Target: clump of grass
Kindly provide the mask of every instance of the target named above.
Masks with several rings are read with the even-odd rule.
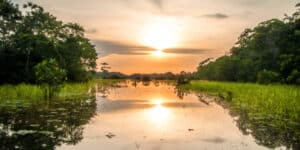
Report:
[[[0,100],[18,99],[41,99],[45,96],[44,95],[43,91],[44,92],[41,87],[37,85],[20,84],[18,85],[4,85],[0,86]]]
[[[291,147],[299,146],[300,142],[300,86],[282,85],[262,85],[250,83],[238,83],[222,82],[200,81],[193,81],[189,84],[178,87],[185,90],[190,90],[208,93],[206,94],[217,96],[224,100],[226,105],[230,107],[232,113],[239,116],[237,123],[242,130],[247,131],[257,138],[261,144],[271,147],[283,145]]]
[[[47,94],[45,88],[47,88],[48,87],[38,85],[24,84],[19,84],[17,85],[1,85],[0,88],[0,99],[1,101],[5,100],[9,101],[10,100],[41,100],[45,99],[45,95]],[[99,86],[108,86],[113,85],[119,82],[119,80],[92,80],[92,81],[77,83],[67,83],[60,85],[60,89],[58,93],[55,94],[55,98],[63,98],[75,96],[85,96],[91,94],[96,85]]]

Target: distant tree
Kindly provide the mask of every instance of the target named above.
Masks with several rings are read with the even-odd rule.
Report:
[[[112,67],[109,67],[109,64],[105,62],[101,63],[101,71],[104,72],[108,72],[108,70]]]
[[[177,83],[178,85],[181,84],[186,84],[190,82],[190,78],[189,74],[184,71],[181,71],[177,79]]]
[[[117,74],[113,73],[111,74],[110,75],[109,70],[111,67],[109,67],[109,64],[105,62],[102,62],[101,65],[100,71],[101,69],[100,77],[105,79],[109,78],[113,78],[111,77]]]

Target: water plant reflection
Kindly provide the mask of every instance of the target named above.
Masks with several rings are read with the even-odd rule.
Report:
[[[32,101],[25,102],[21,101],[10,104],[6,103],[5,105],[0,104],[0,149],[3,150],[20,149],[24,150],[41,149],[54,149],[58,146],[64,144],[74,145],[83,139],[83,125],[87,124],[91,117],[95,115],[96,106],[95,97],[94,96],[87,98],[77,98],[61,100],[42,101],[36,102]]]

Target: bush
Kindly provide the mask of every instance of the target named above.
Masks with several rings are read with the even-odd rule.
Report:
[[[44,83],[51,85],[57,85],[63,83],[63,82],[66,78],[66,72],[65,70],[60,68],[58,65],[57,61],[54,59],[50,59],[48,60],[44,60],[36,65],[34,68],[36,78],[36,82],[40,84],[46,84]]]
[[[265,70],[258,72],[257,78],[257,82],[263,84],[268,84],[270,83],[279,82],[280,78],[279,74],[275,72],[266,70]]]
[[[287,83],[291,83],[300,84],[300,72],[296,69],[294,69],[289,76],[288,76],[286,80],[287,80]]]
[[[66,72],[65,70],[60,68],[58,65],[57,61],[54,59],[50,59],[48,60],[44,60],[36,65],[34,68],[35,75],[36,77],[36,81],[38,84],[42,84],[43,90],[44,88],[45,98],[52,98],[54,94],[54,93],[58,93],[60,89],[60,85],[66,80]]]

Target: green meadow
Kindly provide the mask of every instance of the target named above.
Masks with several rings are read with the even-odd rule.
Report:
[[[236,122],[239,128],[246,134],[251,134],[258,140],[260,144],[269,146],[274,148],[281,145],[287,145],[291,148],[300,143],[300,86],[282,85],[263,85],[251,83],[238,83],[224,82],[202,81],[190,81],[192,83],[178,86],[180,89],[205,93],[209,95],[218,97],[219,101],[224,106],[230,108],[230,113],[237,118]]]

